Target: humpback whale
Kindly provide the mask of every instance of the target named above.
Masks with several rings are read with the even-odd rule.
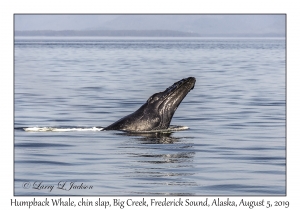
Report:
[[[188,77],[176,82],[164,91],[153,94],[138,110],[124,117],[110,125],[104,128],[104,130],[119,130],[133,132],[143,132],[168,129],[173,116],[176,110],[189,91],[193,89],[196,81],[195,77]]]

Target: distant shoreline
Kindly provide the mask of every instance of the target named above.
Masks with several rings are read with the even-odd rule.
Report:
[[[103,36],[112,37],[110,36],[117,37],[131,36],[144,37],[146,36],[155,37],[200,37],[200,35],[196,33],[167,30],[62,30],[58,31],[50,30],[38,30],[34,31],[15,31],[15,36]]]
[[[169,30],[56,30],[58,31],[52,30],[31,30],[29,31],[15,31],[14,34],[15,36],[32,37],[38,36],[40,37],[44,36],[53,37],[200,37],[257,37],[273,37],[284,38],[286,35],[274,33],[256,34],[255,33],[251,34],[202,34],[190,32],[175,31]]]

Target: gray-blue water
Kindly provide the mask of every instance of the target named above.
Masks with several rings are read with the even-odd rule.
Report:
[[[15,195],[284,195],[286,191],[286,151],[285,126],[286,122],[285,77],[285,39],[276,38],[270,39],[223,39],[203,38],[199,39],[119,38],[16,38],[14,55],[15,69],[14,94],[15,150],[14,167]],[[171,125],[189,126],[188,130],[174,132],[169,136],[133,136],[120,131],[25,132],[22,127],[83,127],[106,126],[135,111],[154,93],[163,91],[175,82],[190,75],[197,79],[195,87],[185,98],[175,113]],[[73,188],[69,189],[73,182]]]

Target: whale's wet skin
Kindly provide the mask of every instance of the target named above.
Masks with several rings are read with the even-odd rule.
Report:
[[[104,128],[99,126],[90,128],[76,127],[68,128],[70,127],[61,127],[57,128],[51,127],[36,127],[22,128],[26,131],[37,132],[53,131],[53,132],[76,131],[91,131],[114,130],[119,130],[138,133],[169,132],[189,129],[185,126],[170,126],[170,123],[175,112],[182,101],[186,96],[194,87],[196,80],[194,77],[188,77],[176,82],[165,90],[166,91],[156,93],[149,97],[145,104],[142,105],[138,110],[131,114],[122,118],[114,123]]]
[[[122,130],[136,132],[152,131],[159,130],[168,129],[173,116],[176,110],[182,101],[191,89],[193,89],[196,81],[195,77],[188,77],[190,78],[183,79],[175,83],[162,92],[156,93],[151,96],[144,105],[143,105],[135,112],[121,119],[105,128],[103,130]]]

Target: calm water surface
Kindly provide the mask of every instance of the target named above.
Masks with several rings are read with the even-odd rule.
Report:
[[[286,122],[285,77],[285,39],[217,39],[203,38],[199,39],[109,38],[20,38],[15,38],[15,134],[15,163],[14,167],[15,195],[284,195],[286,191],[286,145],[285,126]],[[175,125],[188,126],[188,130],[174,132],[169,135],[131,135],[118,131],[24,132],[23,127],[83,127],[106,126],[138,109],[153,93],[163,91],[174,82],[193,75],[197,80],[195,87],[187,96],[176,111],[171,124]],[[81,189],[70,188],[72,182]]]

